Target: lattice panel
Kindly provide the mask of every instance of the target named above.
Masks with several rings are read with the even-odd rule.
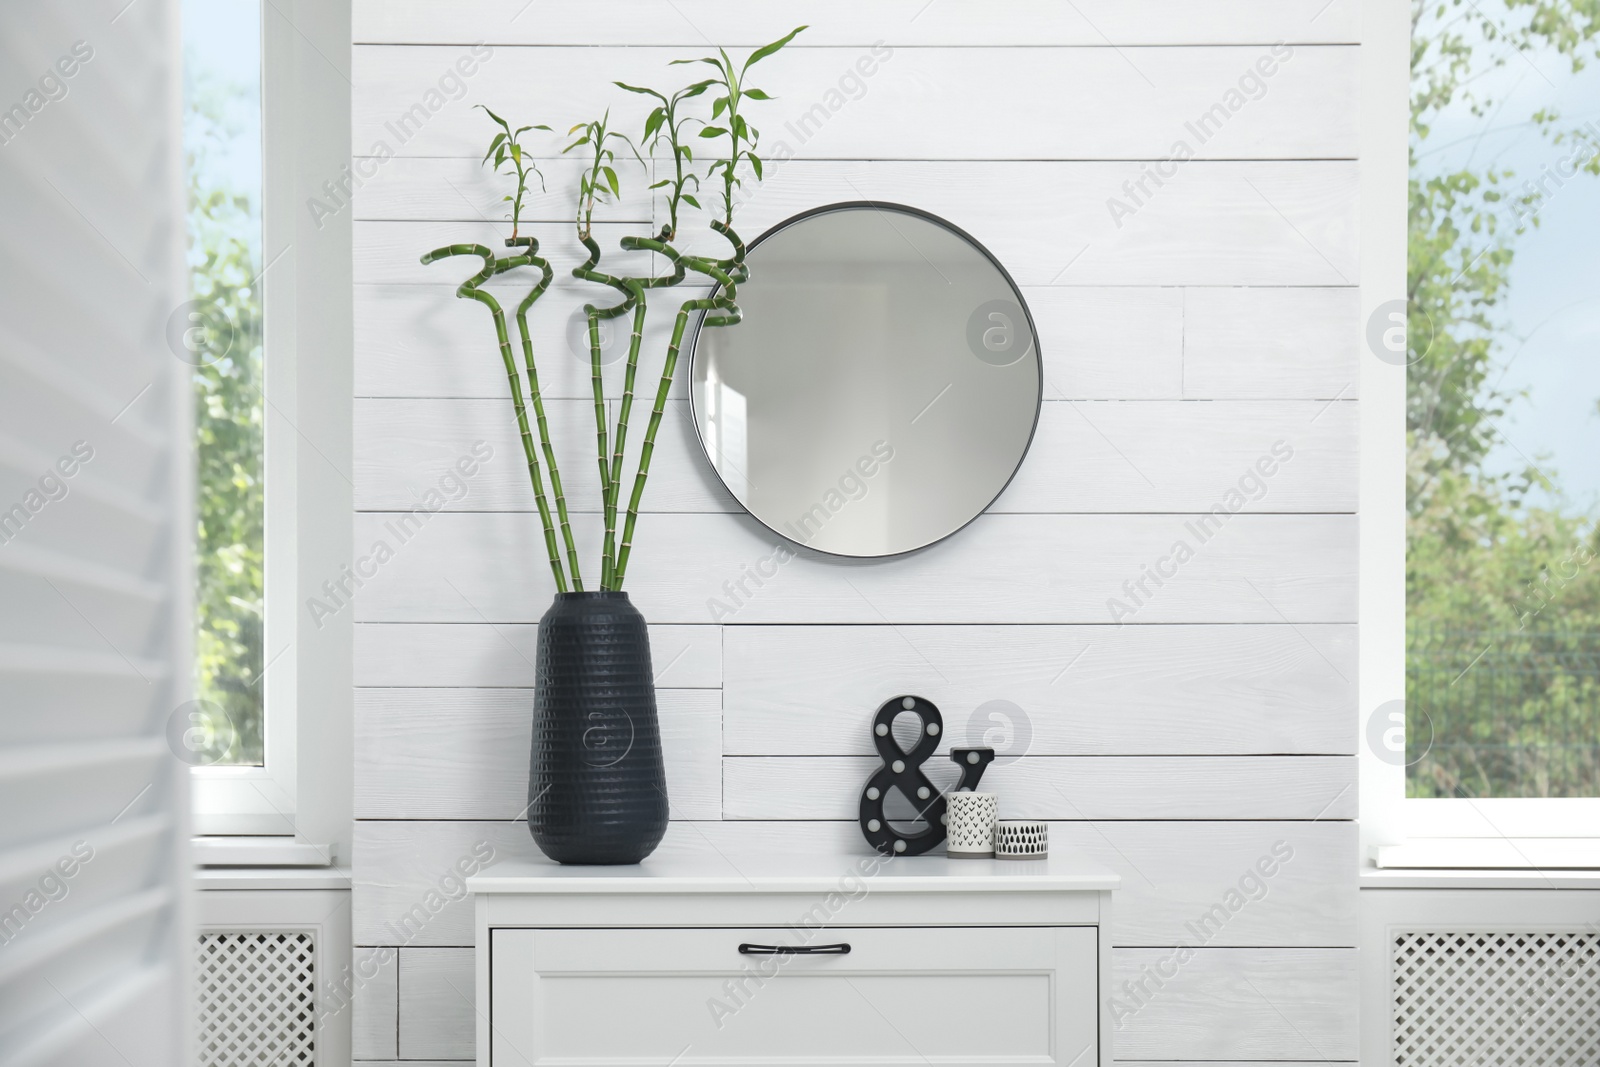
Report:
[[[1392,1038],[1393,1063],[1400,1067],[1595,1067],[1600,1064],[1600,936],[1588,933],[1427,933],[1396,934],[1391,946]]]
[[[200,1067],[310,1067],[315,1064],[315,948],[312,934],[300,932],[207,932],[198,937],[196,982],[199,993]]]

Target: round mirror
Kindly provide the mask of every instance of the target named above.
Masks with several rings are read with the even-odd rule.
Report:
[[[850,557],[890,556],[927,546],[956,532],[983,511],[1005,488],[1027,451],[1039,413],[1043,375],[1034,327],[1021,294],[997,260],[961,230],[922,211],[890,204],[846,203],[803,213],[766,232],[747,251],[750,280],[736,289],[744,321],[733,327],[699,329],[692,348],[691,401],[701,444],[725,485],[750,514],[783,537],[821,552]]]

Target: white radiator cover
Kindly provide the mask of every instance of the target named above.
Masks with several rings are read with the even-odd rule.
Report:
[[[201,879],[207,890],[197,893],[199,927],[194,936],[193,1004],[198,1067],[349,1067],[351,1000],[362,978],[352,970],[349,925],[349,893],[346,889],[292,888],[296,884],[336,883],[344,879],[343,872],[282,871],[267,879],[247,871],[209,871]],[[225,884],[258,884],[276,882],[278,889],[225,889]]]
[[[203,932],[197,939],[195,983],[198,1001],[199,1064],[203,1067],[311,1067],[316,1064],[316,1013],[317,955],[314,935],[309,932],[258,931],[254,932]]]
[[[1590,932],[1390,932],[1391,1061],[1399,1067],[1457,1067],[1468,1064],[1494,1064],[1506,1067],[1593,1067],[1600,1064],[1600,936]]]

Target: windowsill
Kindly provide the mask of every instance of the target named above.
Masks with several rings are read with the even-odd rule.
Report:
[[[1600,870],[1576,870],[1402,869],[1378,869],[1368,865],[1361,870],[1357,886],[1362,890],[1396,889],[1497,890],[1600,890]]]
[[[1458,871],[1462,870],[1543,872],[1600,870],[1600,839],[1589,837],[1503,837],[1467,837],[1411,838],[1401,845],[1380,846],[1374,850],[1374,866],[1380,870]]]
[[[1373,857],[1362,865],[1359,875],[1360,889],[1600,889],[1600,838],[1414,838],[1401,845],[1375,847]]]
[[[201,891],[246,890],[277,890],[294,891],[317,890],[349,890],[352,884],[352,871],[348,868],[293,868],[276,867],[272,868],[210,868],[193,871],[194,888]]]
[[[191,858],[194,866],[201,868],[289,868],[328,869],[333,867],[335,859],[332,846],[315,844],[284,836],[198,836],[191,839]]]
[[[248,814],[244,813],[206,813],[196,812],[191,817],[191,825],[196,836],[292,836],[294,832],[293,816],[271,813]]]

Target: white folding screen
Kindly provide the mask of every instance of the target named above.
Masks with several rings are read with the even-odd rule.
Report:
[[[175,756],[168,733],[182,732],[189,682],[191,492],[187,367],[175,356],[185,324],[178,14],[174,0],[69,0],[0,6],[0,1064],[162,1065],[186,1064],[190,943],[185,895],[186,768]]]

